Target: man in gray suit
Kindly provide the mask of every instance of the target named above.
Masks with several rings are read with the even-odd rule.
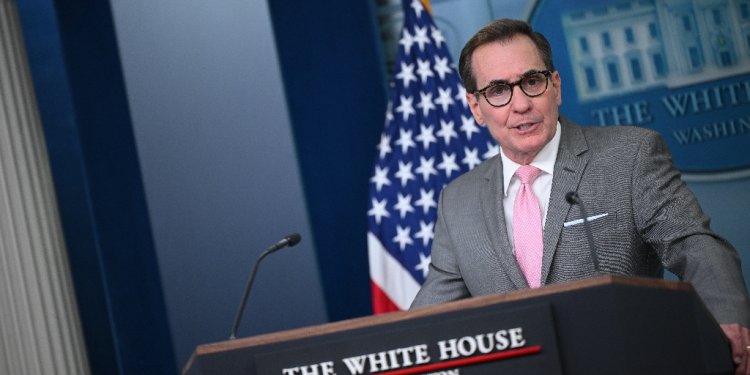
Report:
[[[557,113],[561,102],[561,79],[553,64],[551,49],[546,39],[522,21],[498,20],[486,26],[468,41],[461,54],[459,70],[467,91],[467,100],[477,122],[485,125],[501,147],[501,153],[449,184],[441,195],[429,274],[411,308],[474,296],[498,293],[589,277],[598,273],[662,277],[664,267],[693,285],[730,339],[738,373],[750,375],[750,305],[737,254],[733,247],[709,228],[709,221],[674,167],[666,144],[656,132],[642,128],[621,126],[588,128],[581,127]],[[568,192],[576,192],[585,204],[593,232],[596,260],[590,253],[579,206],[570,206],[565,197]],[[522,175],[530,170],[532,176],[529,182]]]

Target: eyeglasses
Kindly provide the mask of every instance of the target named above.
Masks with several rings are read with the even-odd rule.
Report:
[[[500,81],[493,81],[487,86],[474,92],[475,95],[482,94],[490,105],[497,107],[502,107],[510,103],[513,95],[514,87],[519,86],[525,95],[529,97],[536,97],[544,93],[548,86],[549,78],[552,72],[549,70],[544,71],[537,71],[528,73],[518,81],[509,83]]]

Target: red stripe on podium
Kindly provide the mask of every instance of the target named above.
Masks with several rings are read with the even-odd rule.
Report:
[[[450,361],[398,370],[375,373],[371,374],[386,375],[405,375],[425,373],[425,372],[441,370],[449,368],[461,367],[469,365],[518,357],[540,353],[542,349],[539,345],[518,349],[471,357]]]

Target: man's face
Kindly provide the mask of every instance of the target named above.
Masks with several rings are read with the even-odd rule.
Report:
[[[523,93],[520,87],[514,87],[511,101],[503,107],[492,107],[483,96],[467,93],[467,99],[472,112],[478,124],[486,124],[491,134],[500,144],[505,155],[512,160],[522,165],[530,163],[547,142],[551,140],[555,134],[558,117],[558,108],[561,103],[560,78],[558,72],[553,72],[549,79],[547,90],[540,95],[532,98]],[[531,71],[545,71],[546,68],[532,40],[524,35],[518,35],[503,43],[495,42],[483,45],[477,48],[472,55],[472,69],[478,88],[482,89],[494,81],[516,82]]]

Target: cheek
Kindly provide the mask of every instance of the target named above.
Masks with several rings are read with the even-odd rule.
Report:
[[[500,131],[504,130],[508,120],[508,111],[504,110],[506,108],[496,108],[492,107],[494,108],[487,109],[483,112],[485,121],[490,129],[495,129],[495,131]]]
[[[488,130],[494,139],[499,143],[505,143],[504,140],[507,140],[508,136],[509,136],[505,126],[499,123],[491,122],[487,124]]]

